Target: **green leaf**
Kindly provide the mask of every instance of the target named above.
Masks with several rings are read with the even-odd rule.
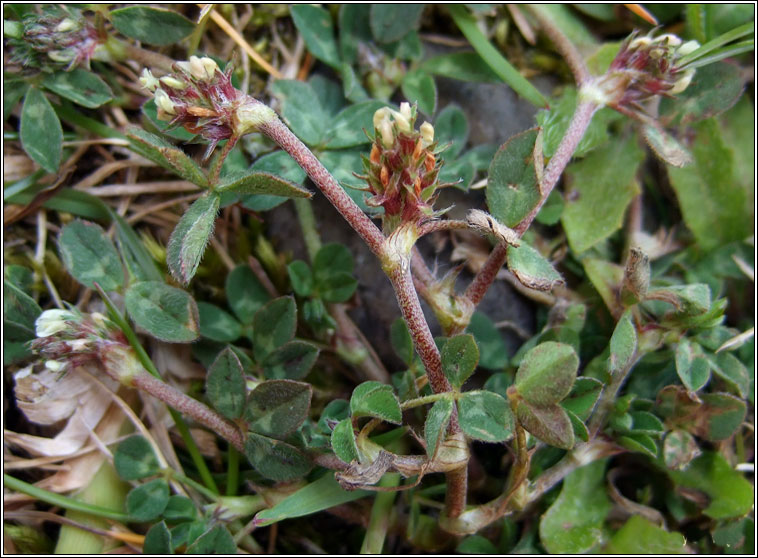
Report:
[[[137,521],[150,521],[160,516],[163,512],[168,502],[169,496],[169,486],[165,479],[156,479],[142,485],[137,486],[128,493],[126,500],[126,505],[127,513]]]
[[[665,293],[668,295],[673,295],[674,299],[678,304],[678,308],[685,314],[690,315],[696,315],[706,313],[711,307],[711,292],[708,284],[698,283],[684,285],[674,285],[659,289],[653,292],[660,293]]]
[[[531,434],[549,445],[568,450],[572,448],[575,442],[573,426],[569,417],[564,409],[557,404],[540,407],[532,405],[521,399],[516,406],[516,416],[521,425]]]
[[[230,343],[238,339],[242,334],[242,326],[237,320],[224,310],[212,304],[204,302],[197,303],[199,318],[199,331],[202,336],[209,339],[223,343]]]
[[[747,399],[751,392],[751,380],[750,375],[746,367],[734,354],[727,352],[723,352],[707,357],[715,374],[726,382],[741,398]]]
[[[136,435],[128,438],[120,443],[113,456],[115,469],[118,474],[123,480],[130,481],[137,480],[157,474],[160,470],[160,466],[158,461],[149,442],[142,436]]]
[[[336,179],[344,190],[363,211],[369,214],[375,214],[383,209],[372,208],[368,207],[365,202],[365,193],[360,189],[365,187],[365,182],[361,183],[358,179],[356,179],[353,173],[360,173],[362,170],[362,165],[361,158],[364,154],[359,150],[328,150],[323,152],[320,158],[322,163]]]
[[[499,554],[498,550],[492,542],[480,535],[471,535],[466,537],[460,542],[456,548],[456,552],[463,554],[484,554],[495,555]]]
[[[308,374],[317,360],[319,353],[319,349],[310,343],[296,340],[288,342],[272,351],[264,360],[262,364],[265,379],[279,379],[300,380]]]
[[[424,61],[418,69],[428,73],[462,81],[478,83],[499,83],[501,80],[480,55],[474,52],[458,52],[431,57]]]
[[[343,149],[367,144],[371,141],[364,131],[373,131],[373,114],[380,108],[387,106],[383,101],[367,100],[349,106],[340,111],[337,115],[329,120],[323,138],[326,149]]]
[[[561,406],[565,411],[570,420],[575,437],[575,438],[585,442],[589,441],[589,432],[586,426],[582,420],[574,413],[566,408],[565,406],[561,405]]]
[[[136,127],[129,127],[126,132],[132,150],[159,165],[175,173],[186,180],[203,188],[209,188],[209,183],[207,177],[197,164],[179,148],[158,136]]]
[[[579,362],[577,354],[570,345],[553,342],[544,342],[528,351],[524,356],[515,377],[515,386],[519,394],[530,403],[537,406],[544,406],[551,405],[560,401],[568,395],[575,380]]]
[[[446,432],[453,410],[453,403],[451,399],[444,398],[436,401],[428,412],[424,426],[424,439],[426,443],[426,453],[431,459],[435,456],[438,447],[444,440]]]
[[[173,11],[145,6],[132,6],[114,10],[110,12],[111,23],[119,32],[128,37],[150,45],[163,46],[175,43],[188,36],[195,28],[195,24],[185,17]]]
[[[551,104],[550,109],[538,111],[536,118],[537,124],[542,128],[543,140],[542,148],[545,157],[553,156],[566,132],[577,105],[577,93],[575,88],[568,87],[559,99]],[[574,152],[574,157],[583,157],[593,150],[607,142],[609,138],[608,128],[611,123],[621,118],[620,114],[609,108],[604,108],[595,113],[585,133]]]
[[[35,323],[42,311],[37,302],[17,286],[7,280],[4,280],[3,297],[3,306],[4,340],[24,341],[36,338]]]
[[[478,346],[480,355],[479,362],[479,366],[491,370],[502,370],[507,366],[509,359],[505,343],[501,334],[492,321],[483,312],[474,312],[466,331],[472,334]]]
[[[729,394],[723,393],[710,393],[700,395],[700,402],[690,399],[685,389],[678,386],[668,386],[659,392],[657,399],[657,413],[664,418],[669,426],[675,428],[682,428],[708,441],[719,441],[727,439],[734,434],[743,422],[747,410],[745,402]]]
[[[337,243],[330,243],[322,246],[319,250],[314,258],[313,267],[315,279],[317,283],[328,280],[332,276],[342,273],[352,274],[354,267],[354,260],[352,255],[349,250],[345,245]]]
[[[537,107],[547,107],[548,103],[544,96],[505,59],[488,39],[479,27],[475,17],[468,12],[465,7],[460,5],[450,4],[447,8],[456,24],[472,46],[499,77],[519,95]]]
[[[245,453],[252,466],[263,476],[274,481],[284,482],[303,477],[311,468],[310,462],[302,452],[290,444],[251,432],[247,436],[245,444]]]
[[[677,532],[669,532],[638,515],[633,515],[620,530],[615,533],[603,550],[606,554],[682,554],[687,553],[685,537]]]
[[[682,470],[689,466],[690,462],[695,458],[701,454],[701,452],[694,437],[688,432],[684,430],[673,430],[664,438],[663,451],[663,458],[665,465],[671,469]]]
[[[51,174],[57,172],[62,156],[62,148],[63,134],[61,124],[52,106],[43,93],[32,86],[26,94],[21,113],[20,130],[20,137],[23,149],[30,157],[34,161]]]
[[[534,128],[515,135],[502,145],[493,158],[489,168],[489,174],[486,192],[488,208],[495,218],[507,226],[514,227],[524,219],[538,203],[540,199],[540,179],[543,168],[541,145],[541,136],[539,128]]]
[[[113,97],[112,92],[107,84],[97,75],[82,68],[76,68],[68,72],[56,72],[45,77],[42,83],[45,88],[82,106],[89,108],[96,108],[110,101]]]
[[[193,501],[189,497],[178,495],[171,495],[163,514],[163,516],[166,520],[173,521],[193,520],[197,518],[197,510]]]
[[[724,144],[731,149],[734,159],[734,174],[738,184],[747,192],[749,197],[754,194],[754,180],[753,165],[755,150],[755,111],[749,96],[745,95],[741,97],[737,104],[727,112],[721,115],[722,124],[721,128]]]
[[[308,49],[315,57],[333,68],[338,69],[341,63],[340,56],[335,38],[331,16],[327,10],[310,5],[303,4],[290,6],[290,13],[294,23],[304,40]]]
[[[143,545],[143,551],[145,554],[160,555],[172,554],[172,540],[171,533],[168,528],[165,521],[162,521],[153,525],[146,534]]]
[[[570,246],[577,253],[583,252],[605,239],[622,226],[627,205],[639,194],[639,188],[635,179],[638,168],[645,155],[633,136],[627,139],[610,142],[594,151],[584,159],[568,166],[565,173],[566,189],[564,197],[566,201],[561,220],[567,235]]]
[[[540,520],[539,527],[540,540],[550,554],[584,554],[601,544],[603,537],[603,526],[612,504],[607,494],[605,476],[606,460],[600,460],[576,469],[565,478],[560,494]]]
[[[274,506],[257,514],[254,519],[254,527],[260,527],[267,526],[286,519],[305,516],[368,496],[375,493],[365,490],[358,490],[348,491],[343,489],[335,479],[333,474],[327,473],[317,480],[306,485],[279,502]]]
[[[4,77],[3,98],[3,113],[4,121],[8,119],[16,105],[25,95],[29,88],[28,82],[22,79],[8,79]]]
[[[312,393],[312,387],[306,383],[289,380],[270,380],[260,383],[250,394],[245,411],[245,418],[248,423],[249,430],[265,436],[280,439],[284,439],[300,427],[308,415]]]
[[[706,385],[710,379],[711,375],[711,370],[709,362],[705,357],[699,345],[684,337],[677,346],[675,354],[675,360],[677,373],[684,386],[691,392],[696,392]]]
[[[637,350],[637,331],[632,319],[631,311],[627,311],[619,320],[615,328],[610,340],[609,372],[616,375],[629,366]]]
[[[309,145],[319,145],[326,129],[325,123],[329,120],[330,116],[320,104],[312,87],[309,83],[293,80],[277,80],[272,87],[273,94],[282,100],[281,113],[294,133],[304,142]],[[309,6],[305,10],[319,10],[321,9]]]
[[[468,124],[465,113],[456,105],[450,104],[445,107],[435,118],[435,139],[439,145],[444,145],[450,142],[450,147],[442,153],[442,157],[446,160],[454,160],[462,151],[466,143],[469,131]]]
[[[379,43],[390,43],[398,40],[417,27],[424,8],[424,4],[371,4],[369,21],[373,38]]]
[[[671,184],[676,193],[685,223],[692,232],[701,248],[708,251],[731,241],[741,240],[751,234],[751,224],[753,220],[751,194],[742,188],[735,187],[735,170],[733,153],[724,140],[716,120],[707,120],[693,126],[695,134],[690,145],[695,162],[687,167],[681,169],[669,167],[668,171]]]
[[[225,290],[229,305],[242,324],[251,324],[257,311],[267,303],[271,298],[266,289],[257,278],[249,266],[241,263],[228,274],[225,283]]]
[[[405,321],[401,318],[397,318],[392,324],[390,330],[390,342],[395,352],[408,367],[413,363],[415,352],[411,336]]]
[[[753,497],[754,489],[751,483],[745,479],[743,475],[733,469],[723,456],[716,452],[704,452],[702,456],[692,461],[689,467],[682,471],[669,471],[669,476],[680,486],[705,492],[709,496],[710,500],[704,511],[705,515],[715,519],[723,519],[742,516],[750,512],[753,506]]]
[[[641,433],[656,437],[662,436],[665,430],[663,424],[658,417],[651,413],[646,411],[632,411],[629,413],[632,418],[632,426],[631,430],[635,433]]]
[[[167,246],[166,253],[167,264],[172,275],[183,284],[188,284],[196,272],[212,234],[220,203],[220,196],[214,192],[209,192],[208,194],[196,200],[182,217],[172,233]]]
[[[328,278],[318,285],[318,291],[322,299],[326,302],[335,303],[344,302],[350,299],[358,286],[358,282],[350,273],[338,273]]]
[[[212,406],[228,419],[236,419],[240,417],[245,407],[246,389],[246,384],[241,363],[231,348],[226,347],[217,357],[209,368],[205,388],[207,397]]]
[[[533,289],[547,291],[564,282],[563,278],[543,256],[536,250],[522,241],[519,247],[509,245],[507,249],[507,257],[508,267],[522,284]]]
[[[433,115],[436,110],[437,100],[437,90],[435,82],[431,75],[421,70],[414,70],[406,74],[401,83],[401,89],[404,97],[411,103],[417,103],[419,111],[427,115]]]
[[[125,295],[125,304],[127,312],[137,325],[153,336],[163,341],[177,343],[188,343],[198,338],[198,310],[195,302],[189,294],[182,290],[157,281],[146,281],[136,283],[130,286]]]
[[[253,320],[253,351],[256,360],[260,362],[271,352],[292,339],[295,333],[297,314],[296,304],[292,296],[284,296],[271,301],[257,311]]]
[[[653,438],[646,434],[641,433],[632,432],[624,436],[619,437],[617,441],[620,445],[632,451],[649,455],[655,458],[658,454],[658,448]]]
[[[307,263],[301,260],[295,260],[288,265],[287,268],[288,273],[293,290],[299,295],[305,297],[310,296],[314,287],[314,280],[310,268]]]
[[[441,351],[441,357],[443,373],[454,388],[459,390],[468,378],[472,375],[476,368],[479,358],[479,351],[472,334],[462,334],[451,338],[446,342]]]
[[[393,391],[391,386],[375,381],[368,381],[360,384],[354,389],[350,401],[350,408],[352,417],[369,416],[379,418],[388,422],[397,424],[401,424],[402,418],[402,414],[399,402]]]
[[[509,440],[514,434],[514,418],[508,402],[501,396],[491,392],[478,390],[463,393],[458,400],[459,419],[461,428],[468,437],[487,442],[501,442]]]
[[[578,377],[575,382],[568,396],[561,401],[561,406],[574,414],[581,420],[586,420],[589,416],[600,394],[603,384],[594,378],[584,377]]]
[[[369,21],[370,5],[366,4],[345,4],[340,5],[338,26],[339,30],[339,46],[344,66],[351,67],[350,65],[354,64],[358,58],[360,49],[360,43],[370,43],[372,39]]]
[[[685,91],[670,99],[662,98],[659,111],[661,124],[665,127],[686,126],[710,118],[727,110],[736,103],[743,91],[744,83],[739,66],[726,62],[718,62],[704,67],[698,68],[690,84]]]
[[[312,193],[302,188],[297,184],[273,174],[267,172],[256,171],[245,173],[241,175],[237,173],[223,178],[221,183],[216,188],[216,192],[221,193],[231,192],[242,195],[261,194],[279,196],[290,198],[308,198],[312,197]]]
[[[659,158],[670,165],[677,167],[683,167],[691,163],[693,160],[691,153],[683,146],[670,134],[660,126],[644,125],[642,129],[643,136],[648,145]]]
[[[232,555],[237,553],[237,548],[233,538],[226,527],[222,525],[216,525],[210,529],[195,540],[185,551],[186,554],[197,554],[202,555],[217,554]]]
[[[124,272],[121,260],[115,248],[103,229],[99,225],[79,220],[75,220],[63,227],[59,239],[59,247],[64,265],[74,278],[85,286],[92,288],[96,281],[106,291],[114,291],[123,285],[124,279]]]
[[[331,446],[336,456],[345,463],[359,460],[359,452],[356,441],[351,419],[347,418],[339,422],[334,428],[331,435]]]
[[[116,228],[118,242],[120,251],[129,271],[134,275],[135,279],[140,280],[154,280],[159,281],[163,279],[163,273],[159,271],[155,261],[152,256],[134,230],[126,221],[125,219],[112,210],[109,210]]]

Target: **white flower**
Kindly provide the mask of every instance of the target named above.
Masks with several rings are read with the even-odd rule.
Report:
[[[35,323],[36,333],[37,337],[47,337],[64,330],[68,327],[67,322],[78,320],[78,316],[72,312],[67,310],[55,309],[44,311],[37,319]]]
[[[139,80],[142,86],[150,91],[154,91],[159,85],[159,79],[155,78],[149,69],[145,68],[143,70]]]
[[[173,103],[166,92],[160,88],[155,90],[155,100],[156,106],[164,112],[171,115],[175,115],[176,113]]]
[[[160,82],[170,87],[180,90],[186,88],[187,84],[183,81],[176,78],[172,76],[164,76],[160,78]]]
[[[701,46],[699,42],[695,40],[690,40],[681,45],[676,51],[679,56],[684,56],[696,50]]]
[[[424,122],[419,129],[421,135],[423,147],[427,147],[434,142],[434,127],[428,122]]]

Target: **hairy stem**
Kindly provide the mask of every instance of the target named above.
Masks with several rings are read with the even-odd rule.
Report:
[[[598,433],[603,427],[613,408],[618,392],[634,366],[641,356],[637,351],[635,353],[624,368],[611,376],[610,382],[605,386],[596,406],[588,425],[588,430],[591,438],[596,437]]]
[[[542,30],[554,44],[557,50],[566,61],[579,87],[591,77],[588,69],[582,56],[573,44],[558,27],[553,22],[551,15],[546,11],[544,7],[537,5],[527,6],[538,21]]]
[[[522,221],[514,229],[519,236],[523,235],[534,220],[560,178],[588,127],[595,112],[599,108],[595,103],[587,101],[579,101],[569,126],[556,151],[545,169],[542,182],[540,186],[540,199],[538,203]],[[494,248],[484,265],[467,289],[464,294],[475,306],[479,304],[506,260],[507,254],[507,246],[501,243]]]
[[[337,181],[305,145],[277,117],[262,124],[258,127],[259,131],[274,141],[292,157],[339,212],[366,243],[371,251],[380,258],[384,255],[384,236],[380,230],[340,186]]]
[[[244,453],[244,438],[238,427],[201,402],[145,372],[137,372],[131,379],[131,385],[157,398],[176,410],[190,417],[200,424],[207,427],[226,440],[238,450]]]

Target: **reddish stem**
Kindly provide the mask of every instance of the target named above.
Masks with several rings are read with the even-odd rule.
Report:
[[[345,192],[336,180],[306,146],[279,119],[275,118],[259,126],[258,131],[270,138],[289,154],[307,174],[315,184],[365,242],[374,254],[381,259],[384,252],[384,236],[380,230],[350,197]]]

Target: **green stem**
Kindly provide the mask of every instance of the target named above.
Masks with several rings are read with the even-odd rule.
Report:
[[[450,398],[452,393],[446,392],[444,393],[437,393],[422,397],[412,399],[405,401],[401,403],[401,409],[404,411],[408,409],[423,405],[430,403],[433,403],[441,399]]]
[[[76,110],[68,103],[64,101],[62,105],[53,104],[54,109],[59,118],[74,126],[78,127],[104,138],[127,139],[125,135],[118,131],[94,119],[84,116]]]
[[[373,504],[367,529],[360,552],[362,554],[381,554],[389,525],[391,521],[391,514],[396,496],[396,492],[392,491],[386,492],[378,492],[376,496]],[[397,473],[386,473],[379,482],[377,486],[388,487],[397,487],[400,483],[401,475]]]
[[[310,200],[299,198],[293,200],[301,230],[310,261],[313,262],[316,255],[321,247],[321,241],[316,224],[314,212]]]
[[[240,453],[233,447],[229,445],[228,452],[227,474],[226,487],[226,496],[234,496],[237,494],[239,479],[239,473]]]
[[[173,479],[178,481],[191,487],[211,501],[217,501],[218,495],[204,486],[183,474],[169,468],[170,469],[163,469],[162,472],[168,479]]]
[[[641,357],[640,353],[636,352],[635,353],[624,368],[612,376],[610,382],[605,387],[596,406],[588,425],[589,434],[591,439],[594,438],[603,427],[614,406],[618,392],[634,366]]]
[[[122,332],[134,350],[138,359],[147,372],[157,379],[162,381],[161,375],[140,342],[131,326],[101,287],[95,283],[97,289],[109,312],[110,317]],[[189,428],[181,415],[174,409],[170,407],[168,409],[185,444],[188,452],[204,484],[216,494],[220,494],[218,488],[204,459],[201,454],[197,445],[191,435]]]
[[[79,511],[101,517],[125,523],[132,521],[132,518],[127,514],[114,511],[103,507],[85,503],[71,498],[50,492],[20,480],[7,474],[4,474],[4,483],[6,487],[26,494],[46,503],[66,509]]]

